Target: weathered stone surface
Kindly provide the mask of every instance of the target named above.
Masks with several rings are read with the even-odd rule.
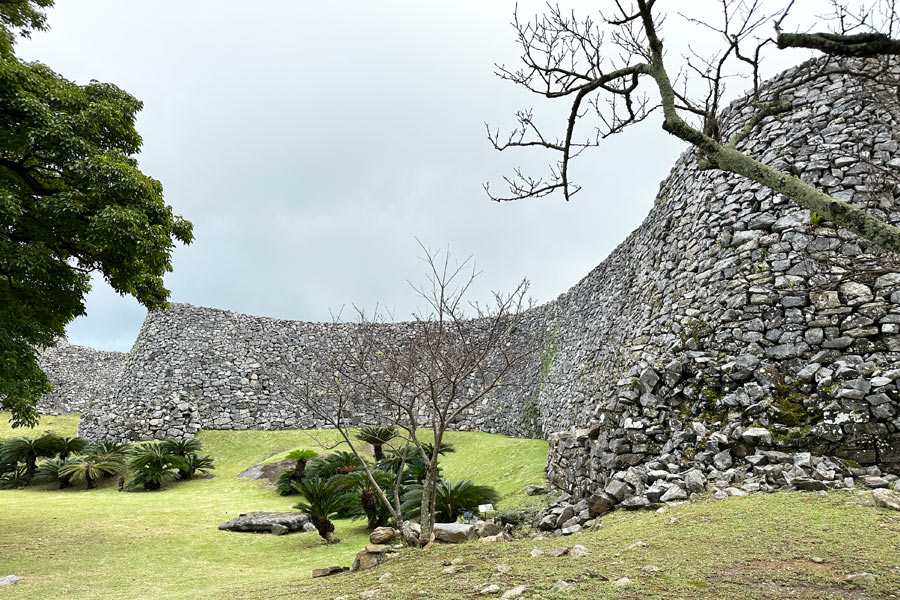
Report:
[[[238,474],[239,478],[266,479],[274,484],[280,475],[295,468],[296,461],[288,460],[282,460],[269,463],[254,465]]]
[[[0,578],[0,586],[7,586],[14,585],[20,582],[22,578],[18,576],[14,575],[8,575]]]
[[[447,543],[462,543],[476,536],[474,525],[470,524],[456,523],[435,523],[433,530],[436,541]]]
[[[373,544],[385,544],[393,540],[397,534],[396,530],[390,527],[377,527],[371,532],[369,540]]]
[[[872,491],[872,496],[876,505],[877,506],[900,511],[900,495],[897,494],[887,489],[879,488]]]
[[[304,526],[309,524],[309,518],[306,514],[298,512],[268,512],[259,511],[242,514],[235,518],[219,525],[218,529],[241,532],[272,533],[280,534],[305,531]]]
[[[341,573],[348,570],[348,567],[334,566],[329,567],[314,569],[312,572],[312,578],[317,578],[329,576]]]

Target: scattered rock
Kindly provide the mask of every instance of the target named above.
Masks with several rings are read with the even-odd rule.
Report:
[[[866,572],[861,573],[851,574],[846,575],[844,579],[848,582],[861,583],[875,583],[875,578],[873,574]]]
[[[491,595],[499,593],[501,590],[500,586],[496,584],[492,584],[482,589],[478,592],[482,595]]]
[[[541,549],[537,548],[534,548],[530,553],[530,557],[534,558],[541,557],[545,555],[545,551]]]
[[[613,582],[613,585],[617,587],[624,587],[629,585],[633,582],[627,577],[623,577],[619,579],[618,579]]]
[[[587,549],[582,545],[574,545],[570,552],[571,555],[576,558],[585,556],[589,555]]]
[[[570,551],[568,547],[556,547],[551,553],[551,557],[560,557],[568,555]]]
[[[571,591],[576,587],[571,583],[567,582],[563,580],[559,580],[551,587],[550,592],[553,593],[566,593]]]
[[[642,541],[638,541],[634,543],[625,548],[623,552],[629,552],[639,548],[647,547],[647,544]]]
[[[476,535],[474,525],[461,523],[435,523],[433,530],[434,536],[436,541],[447,543],[462,543],[472,538]]]
[[[524,585],[520,585],[508,590],[501,595],[500,600],[510,600],[514,598],[518,598],[522,596],[527,590],[528,586]]]
[[[549,492],[549,487],[545,485],[529,485],[525,487],[527,496],[544,495]]]
[[[0,578],[0,586],[8,586],[17,584],[22,578],[18,576],[14,575],[8,575]]]
[[[217,529],[241,532],[270,533],[281,534],[301,531],[305,531],[304,526],[310,524],[308,515],[298,512],[271,512],[258,511],[241,514],[233,519],[219,525]]]
[[[341,573],[348,570],[348,567],[336,566],[321,568],[312,570],[312,578],[317,578],[329,576]]]
[[[880,488],[872,490],[872,496],[876,506],[900,511],[900,495],[897,494],[887,489]]]
[[[381,575],[378,579],[379,582],[384,583],[389,581],[393,578],[393,574],[389,572],[385,572],[385,573]]]
[[[374,529],[370,535],[370,542],[373,544],[385,544],[393,540],[397,534],[396,530],[390,527],[379,527]]]

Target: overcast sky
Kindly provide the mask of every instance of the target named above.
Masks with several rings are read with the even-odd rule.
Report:
[[[534,105],[548,124],[558,123],[561,132],[568,106],[542,101],[493,76],[494,63],[517,64],[518,48],[510,22],[515,3],[509,0],[436,2],[349,0],[338,2],[274,1],[255,3],[219,0],[132,2],[95,0],[60,3],[48,12],[50,29],[18,44],[21,58],[40,61],[79,84],[94,79],[115,83],[145,102],[137,124],[145,142],[139,166],[164,185],[166,201],[195,225],[196,242],[174,252],[174,272],[166,277],[172,300],[260,315],[301,320],[330,320],[330,311],[351,305],[388,307],[405,319],[417,304],[406,281],[420,281],[423,271],[416,236],[429,247],[450,247],[455,256],[474,256],[482,273],[476,296],[484,297],[490,289],[510,289],[523,277],[530,279],[533,299],[546,302],[571,287],[639,225],[684,144],[660,131],[657,118],[611,140],[573,165],[573,178],[585,188],[568,204],[559,197],[502,204],[490,202],[481,187],[485,180],[500,186],[502,176],[518,164],[530,173],[542,174],[552,156],[525,150],[497,153],[487,142],[483,123],[511,127],[516,109]],[[69,341],[110,350],[129,350],[146,313],[133,299],[119,297],[99,279],[87,301],[88,314],[68,327]],[[700,42],[701,34],[675,15],[666,22],[667,35]],[[778,55],[768,68],[770,75],[806,57]],[[530,16],[543,9],[543,2],[519,1],[520,14]],[[597,2],[573,2],[583,13]]]

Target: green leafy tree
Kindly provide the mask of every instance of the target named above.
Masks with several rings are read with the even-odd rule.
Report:
[[[56,449],[57,437],[52,435],[45,435],[38,438],[19,437],[9,440],[0,446],[0,462],[11,464],[23,463],[24,467],[23,480],[26,485],[34,478],[38,458],[53,456],[57,453]]]
[[[351,508],[355,501],[354,497],[345,492],[344,483],[338,478],[323,479],[319,477],[308,477],[299,482],[292,483],[305,500],[293,506],[308,515],[320,536],[329,544],[338,543],[340,540],[334,536],[335,527],[331,519]]]
[[[84,302],[92,273],[99,272],[118,293],[131,295],[149,309],[164,306],[169,295],[162,278],[171,268],[171,254],[175,242],[191,243],[192,226],[164,203],[161,183],[139,171],[137,160],[142,141],[135,128],[135,118],[143,103],[112,84],[93,81],[84,85],[74,84],[41,63],[19,61],[14,52],[15,36],[46,28],[43,9],[52,6],[52,0],[5,0],[0,3],[0,398],[3,408],[11,411],[13,426],[34,425],[38,419],[34,404],[52,388],[36,359],[41,349],[54,345],[68,323],[85,312]]]

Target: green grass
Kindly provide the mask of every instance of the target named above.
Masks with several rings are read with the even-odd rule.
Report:
[[[337,521],[336,533],[343,543],[327,547],[315,533],[279,536],[218,532],[217,525],[243,512],[255,510],[291,511],[297,497],[280,497],[265,483],[235,477],[241,470],[291,448],[315,448],[311,435],[326,444],[339,440],[335,432],[269,431],[202,431],[198,437],[216,462],[215,478],[186,481],[156,493],[119,493],[111,480],[96,490],[59,490],[52,486],[36,486],[28,489],[0,491],[0,576],[13,573],[24,578],[18,585],[3,591],[4,597],[20,599],[67,598],[256,598],[259,591],[274,585],[293,595],[305,593],[311,569],[331,565],[349,565],[357,551],[369,541],[363,521]],[[542,482],[547,450],[546,442],[474,433],[450,433],[447,440],[458,449],[441,462],[446,477],[494,485],[503,497],[498,507],[519,507],[525,502],[524,485]],[[44,417],[36,430],[9,429],[8,414],[0,414],[0,441],[23,435],[34,437],[50,429],[58,434],[75,435],[78,416]]]
[[[19,585],[0,591],[4,599],[69,598],[332,599],[342,596],[355,600],[366,590],[379,590],[378,600],[482,598],[476,592],[493,582],[505,589],[525,583],[537,597],[552,600],[579,598],[632,600],[881,599],[900,598],[900,513],[872,507],[869,493],[787,493],[686,504],[663,511],[615,512],[603,517],[601,530],[538,541],[523,539],[508,543],[475,543],[404,551],[400,557],[373,570],[313,580],[309,570],[328,565],[347,565],[367,539],[360,522],[337,522],[340,545],[325,547],[314,533],[277,536],[218,532],[215,525],[241,512],[251,510],[288,510],[295,500],[279,497],[259,483],[234,477],[242,468],[296,447],[314,447],[305,432],[206,431],[199,436],[218,463],[215,479],[184,482],[159,493],[119,493],[109,486],[93,491],[40,489],[0,491],[0,576],[12,572],[25,578]],[[448,437],[458,450],[443,461],[446,476],[493,483],[505,497],[499,507],[524,505],[521,487],[541,480],[547,444],[492,435],[454,433]],[[550,558],[553,547],[584,544],[589,556]],[[42,424],[60,433],[73,433],[77,419],[65,416]],[[577,589],[567,595],[548,591],[561,578],[575,583]],[[460,558],[465,570],[451,575],[441,574],[445,562]],[[846,574],[872,572],[875,583],[848,583]],[[633,584],[620,588],[612,585],[620,577],[629,577]],[[548,551],[548,557],[530,558],[533,547]],[[0,439],[22,434],[2,427]],[[639,540],[647,545],[626,553],[625,548]],[[334,434],[315,432],[324,441]],[[392,574],[387,583],[378,580],[386,573]]]

